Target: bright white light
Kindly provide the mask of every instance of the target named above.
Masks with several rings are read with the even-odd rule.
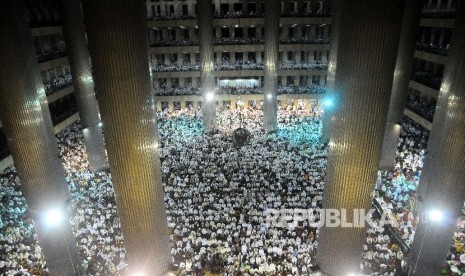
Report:
[[[145,276],[145,274],[141,272],[136,272],[138,273],[133,274],[133,276]]]
[[[47,226],[51,227],[55,227],[61,223],[64,219],[64,215],[62,211],[63,210],[57,209],[59,208],[55,208],[47,211],[44,216],[45,222]]]
[[[267,94],[267,98],[271,100],[273,97],[273,95],[271,94]]]
[[[212,101],[214,98],[214,93],[212,92],[208,92],[210,93],[207,93],[205,97],[206,97],[206,101]]]
[[[103,125],[102,121],[101,123],[100,121],[98,124],[98,127],[102,127]]]
[[[324,102],[324,106],[329,107],[333,106],[333,101],[329,99],[326,99]]]
[[[439,210],[435,209],[431,210],[428,213],[429,218],[433,221],[438,222],[442,221],[444,217],[443,213]]]

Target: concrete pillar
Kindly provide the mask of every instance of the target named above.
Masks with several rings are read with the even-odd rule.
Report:
[[[298,108],[299,104],[298,105],[298,101],[299,100],[295,99],[293,101],[293,108],[296,109]]]
[[[394,168],[394,164],[399,136],[404,113],[405,104],[408,92],[411,70],[413,63],[413,56],[416,42],[415,37],[416,30],[419,23],[421,10],[421,0],[408,0],[405,6],[400,41],[398,51],[390,102],[382,150],[382,154],[379,167],[382,169],[390,169]]]
[[[447,5],[447,10],[453,9],[452,8],[452,6],[453,0],[448,0]]]
[[[192,87],[194,88],[198,88],[198,78],[194,77],[192,79]]]
[[[302,53],[301,51],[297,51],[296,53],[295,51],[295,62],[300,63],[302,62]]]
[[[306,100],[305,103],[306,103],[305,108],[308,112],[309,111],[313,108],[312,107],[313,104],[311,100]]]
[[[299,39],[303,38],[302,37],[302,30],[303,26],[301,25],[297,25],[299,26],[296,26],[295,30],[296,32],[295,37]],[[300,10],[300,11],[304,12],[301,10]]]
[[[310,28],[310,37],[313,39],[317,38],[316,37],[316,31],[317,25],[311,25]]]
[[[213,21],[212,4],[211,0],[198,0],[198,9],[204,13],[199,18],[199,22],[200,50],[200,59],[201,67],[200,71],[201,81],[201,89],[203,97],[202,109],[204,130],[208,132],[216,128],[216,103],[215,99],[216,87],[214,73],[214,67],[213,36],[213,29],[212,31]]]
[[[157,112],[158,112],[162,111],[161,102],[157,101],[156,102],[156,108]]]
[[[234,64],[236,61],[235,56],[235,52],[230,52],[230,63]]]
[[[280,36],[281,38],[285,40],[289,38],[289,26],[284,26],[284,24],[281,28],[282,32]],[[265,32],[266,34],[266,31]]]
[[[217,40],[221,39],[221,27],[215,27],[216,38]]]
[[[168,109],[169,111],[173,111],[174,109],[174,102],[170,100],[168,103]]]
[[[180,103],[181,107],[182,110],[186,109],[186,101],[182,100]]]
[[[87,152],[89,164],[92,171],[100,171],[108,168],[108,166],[102,132],[100,127],[99,110],[93,84],[92,68],[89,56],[85,34],[85,27],[83,23],[83,17],[79,0],[63,0],[61,6],[63,18],[63,25],[66,43],[68,51],[68,57],[73,77],[74,94],[78,105],[81,123],[84,129],[84,140]]]
[[[300,85],[300,77],[299,76],[295,76],[294,79],[294,84],[298,86]]]
[[[262,30],[261,26],[257,26],[256,29],[256,36],[257,38],[261,38],[263,37]]]
[[[259,64],[262,62],[261,55],[261,53],[263,52],[260,51],[256,52],[256,63]]]
[[[276,131],[277,127],[277,106],[278,84],[279,33],[280,2],[279,0],[270,0],[265,3],[265,24],[267,27],[265,33],[265,62],[264,71],[265,69],[264,78],[264,127],[266,131],[271,132]]]
[[[297,10],[299,15],[303,15],[305,11],[305,2],[302,0],[297,0]]]
[[[70,217],[67,211],[68,206],[66,202],[69,197],[69,192],[65,178],[64,168],[57,156],[58,149],[55,139],[52,143],[42,104],[43,85],[38,87],[39,71],[28,22],[26,18],[26,8],[22,5],[22,1],[6,0],[0,2],[0,34],[3,38],[0,47],[0,58],[2,66],[0,68],[0,118],[22,187],[22,191],[26,199],[30,213],[34,221],[34,227],[37,233],[38,241],[44,255],[49,270],[52,275],[80,275],[80,263],[75,241],[69,221]],[[65,213],[60,225],[53,227],[47,224],[45,217],[47,211],[57,209]]]
[[[182,77],[180,78],[179,79],[179,86],[181,87],[185,87],[185,79],[186,78]]]
[[[397,0],[386,2],[358,0],[338,0],[339,20],[337,66],[334,85],[337,95],[333,105],[332,128],[328,151],[328,161],[323,202],[323,209],[334,209],[346,211],[347,222],[354,222],[354,211],[362,209],[367,211],[371,208],[373,187],[376,180],[388,107],[385,103],[389,101],[402,20],[398,15],[398,11],[403,9],[404,0]],[[366,227],[357,224],[353,227],[344,227],[340,225],[333,227],[322,226],[318,243],[317,260],[324,275],[345,275],[359,273],[363,246],[366,238]],[[368,26],[365,22],[372,22]],[[363,51],[356,51],[363,47]]]
[[[160,88],[160,84],[159,79],[154,78],[153,84],[155,89],[159,89]]]
[[[194,110],[197,110],[198,108],[198,101],[194,100],[196,101],[193,101],[192,106]]]
[[[99,101],[105,139],[107,144],[108,156],[115,192],[116,201],[126,249],[126,261],[129,265],[124,275],[144,274],[161,275],[170,268],[171,258],[169,251],[169,241],[160,164],[155,100],[152,94],[152,87],[148,65],[148,55],[144,2],[128,0],[105,1],[83,0],[83,4],[87,30],[90,54],[93,66],[94,80]]]
[[[237,101],[235,100],[231,100],[231,107],[229,107],[233,110],[237,109]]]
[[[188,7],[188,15],[191,16],[196,16],[195,7],[195,5],[193,4],[189,4]]]
[[[189,31],[189,40],[194,40],[196,39],[195,30],[194,28],[189,28],[188,33]]]
[[[438,42],[439,46],[442,46],[443,44],[444,39],[446,31],[445,29],[442,29],[440,30],[441,34],[440,32],[440,37]]]
[[[465,164],[463,160],[465,149],[463,137],[465,133],[465,81],[463,77],[465,73],[465,4],[463,1],[457,9],[457,17],[451,41],[448,63],[445,68],[444,76],[438,99],[434,120],[428,145],[428,154],[420,180],[417,200],[419,214],[427,214],[432,210],[439,210],[445,215],[441,222],[429,221],[421,221],[417,228],[412,247],[412,258],[409,264],[413,270],[413,275],[439,275],[443,266],[445,266],[445,260],[451,246],[457,221],[465,200]]]
[[[171,65],[171,63],[170,54],[165,53],[164,56],[164,64],[167,65]]]
[[[182,40],[181,34],[182,34],[181,30],[182,31],[180,28],[176,28],[175,31],[175,40],[179,41]]]

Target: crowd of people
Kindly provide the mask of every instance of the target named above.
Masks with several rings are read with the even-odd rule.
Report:
[[[248,38],[241,38],[238,37],[234,38],[215,38],[215,45],[236,45],[259,44],[264,44],[264,37],[260,37],[258,38],[254,37]],[[151,43],[151,47],[158,47],[181,46],[194,46],[199,45],[199,40],[195,39],[191,39],[171,40],[166,39],[164,40],[156,40]],[[291,38],[280,38],[280,43],[283,44],[329,44],[330,41],[329,38],[318,38],[302,37],[300,38],[295,37]]]
[[[434,98],[429,98],[425,96],[421,96],[420,92],[415,90],[410,89],[408,95],[406,105],[407,107],[424,118],[432,122],[434,117],[436,105],[436,99]]]
[[[421,71],[417,70],[412,74],[411,79],[418,82],[426,85],[432,87],[430,88],[438,89],[440,88],[442,80],[442,76],[438,74],[435,74],[428,72]]]
[[[416,44],[416,48],[417,50],[429,52],[442,55],[448,55],[449,48],[449,44],[445,45],[447,46],[435,45],[431,43],[423,43],[417,42]]]
[[[221,63],[215,63],[214,67],[216,71],[231,70],[263,70],[264,66],[262,62],[258,63],[253,59],[249,59],[245,61],[239,60],[232,62],[227,58],[223,58]],[[301,62],[297,62],[290,60],[286,61],[281,61],[278,66],[279,70],[327,70],[328,64],[319,61],[307,62],[303,61]],[[170,72],[193,71],[200,71],[200,62],[196,61],[196,62],[185,61],[181,64],[174,62],[170,64],[159,64],[152,67],[152,72]]]
[[[154,14],[156,15],[148,17],[148,20],[182,20],[191,19],[195,19],[197,18],[196,15],[188,15],[190,14],[178,15],[173,13],[169,15]]]
[[[192,83],[188,83],[185,87],[181,87],[175,86],[170,87],[163,81],[155,91],[155,95],[160,96],[190,95],[201,95],[200,89],[192,86]],[[278,94],[324,94],[326,91],[326,87],[315,84],[307,85],[297,85],[289,84],[287,85],[278,85]],[[259,94],[263,94],[263,87],[259,86],[244,87],[232,86],[220,86],[216,92],[220,95],[238,95]]]
[[[465,217],[462,216],[459,220],[456,233],[454,235],[453,241],[453,245],[447,257],[447,266],[442,270],[443,275],[465,275]],[[465,215],[464,209],[461,214]]]
[[[203,274],[207,271],[232,275],[256,274],[279,275],[304,275],[315,267],[314,257],[317,231],[316,226],[304,224],[292,229],[280,228],[273,225],[267,225],[264,211],[270,208],[309,208],[321,205],[326,159],[326,148],[321,142],[321,122],[317,114],[302,110],[297,114],[284,110],[279,113],[279,131],[275,134],[266,134],[262,127],[262,111],[258,107],[241,110],[223,110],[218,117],[219,133],[214,135],[204,134],[201,128],[202,124],[198,111],[174,111],[161,114],[160,135],[162,147],[162,170],[164,174],[165,191],[168,204],[168,224],[172,231],[174,265],[181,271]],[[250,143],[240,148],[233,147],[230,132],[240,127],[250,130],[252,135]]]
[[[160,47],[179,46],[190,46],[199,45],[199,41],[197,40],[189,39],[175,40],[163,39],[159,39],[161,40],[156,40],[152,42],[151,43],[151,47]]]
[[[44,82],[44,86],[46,94],[49,95],[55,92],[72,84],[73,79],[71,73],[68,73],[57,77],[47,82]]]
[[[386,212],[390,213],[399,236],[401,237],[408,246],[412,244],[415,232],[415,228],[418,222],[418,217],[414,212],[416,191],[417,189],[426,152],[426,147],[429,136],[429,131],[409,119],[404,119],[402,130],[400,136],[395,166],[393,170],[379,171],[376,187],[377,200]]]
[[[279,63],[279,69],[282,70],[327,70],[328,66],[328,64],[324,63],[319,62],[321,61],[307,62],[297,62],[290,60],[282,62]]]
[[[214,15],[214,18],[241,18],[254,17],[258,17],[259,15],[253,11],[248,12],[244,12],[241,10],[237,11],[233,11],[231,12],[229,11],[225,12],[221,11],[215,11]]]
[[[58,47],[57,47],[47,51],[40,51],[36,53],[37,59],[39,63],[54,59],[60,58],[65,56],[67,55],[67,51],[66,48]]]
[[[20,182],[14,167],[10,167],[0,174],[0,270],[0,275],[47,275],[42,273],[46,268],[45,263],[40,246],[38,244],[36,235],[31,217],[27,209],[27,203],[21,191]]]
[[[278,132],[271,134],[264,132],[262,123],[263,113],[260,107],[218,110],[218,133],[206,134],[202,130],[201,108],[159,112],[160,154],[173,265],[179,272],[203,275],[208,272],[235,275],[305,275],[317,269],[314,256],[317,248],[318,225],[302,221],[291,229],[268,223],[265,211],[269,209],[321,209],[326,167],[326,147],[321,141],[321,111],[317,108],[295,107],[291,105],[278,111]],[[69,205],[73,213],[71,220],[85,275],[117,275],[126,268],[124,244],[109,171],[94,173],[89,172],[81,125],[76,122],[58,134],[60,153],[67,174],[66,179],[71,193]],[[397,275],[405,265],[403,251],[393,238],[393,234],[401,236],[408,245],[412,241],[416,220],[413,211],[413,201],[421,172],[429,132],[409,119],[403,120],[394,170],[380,171],[375,187],[376,199],[397,223],[395,234],[375,224],[368,230],[361,268],[364,275]],[[46,266],[40,249],[15,170],[11,166],[0,177],[0,275],[47,275]],[[465,223],[461,222],[456,234],[446,270],[454,275],[460,275],[465,269]],[[249,129],[251,136],[249,143],[237,149],[232,142],[232,132],[239,128]]]

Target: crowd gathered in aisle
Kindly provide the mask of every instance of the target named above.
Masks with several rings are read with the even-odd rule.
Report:
[[[326,147],[321,141],[321,110],[314,106],[308,108],[301,102],[298,106],[290,105],[278,111],[278,132],[270,134],[265,132],[262,125],[263,113],[258,105],[246,108],[218,110],[218,133],[206,134],[202,130],[201,108],[159,112],[160,155],[173,265],[174,270],[202,275],[208,272],[235,275],[306,275],[316,269],[315,254],[318,244],[318,224],[304,221],[288,229],[267,222],[266,209],[321,209],[326,167]],[[85,275],[118,275],[126,268],[124,243],[111,180],[111,174],[107,171],[96,173],[89,172],[81,125],[75,122],[57,135],[70,192],[69,207],[73,214],[71,220]],[[47,275],[45,264],[16,172],[12,166],[0,176],[0,275]],[[383,207],[383,211],[392,213],[398,222],[397,229],[400,234],[404,233],[408,244],[414,233],[415,221],[411,206],[422,167],[429,132],[405,118],[399,142],[395,169],[391,171],[380,171],[375,191],[376,198]],[[374,224],[368,231],[361,268],[364,275],[396,275],[405,265],[403,251],[387,228]],[[463,269],[465,230],[461,223],[448,259],[450,275],[459,275]],[[252,137],[243,147],[235,147],[232,141],[232,132],[240,127],[249,130]]]

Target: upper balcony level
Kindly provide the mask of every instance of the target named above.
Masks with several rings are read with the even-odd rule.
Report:
[[[30,14],[30,24],[31,28],[36,28],[54,26],[58,26],[62,25],[60,12],[59,11],[59,4],[52,0],[39,0],[41,1],[33,0],[26,0],[25,2]]]
[[[195,0],[174,1],[162,0],[154,0],[146,2],[148,20],[162,21],[173,20],[185,20],[197,18],[197,4]],[[265,1],[259,1],[247,0],[243,1],[239,0],[227,1],[214,0],[212,8],[214,18],[252,18],[263,17]],[[281,1],[281,11],[282,17],[330,17],[333,11],[333,1],[329,1],[287,0]]]

